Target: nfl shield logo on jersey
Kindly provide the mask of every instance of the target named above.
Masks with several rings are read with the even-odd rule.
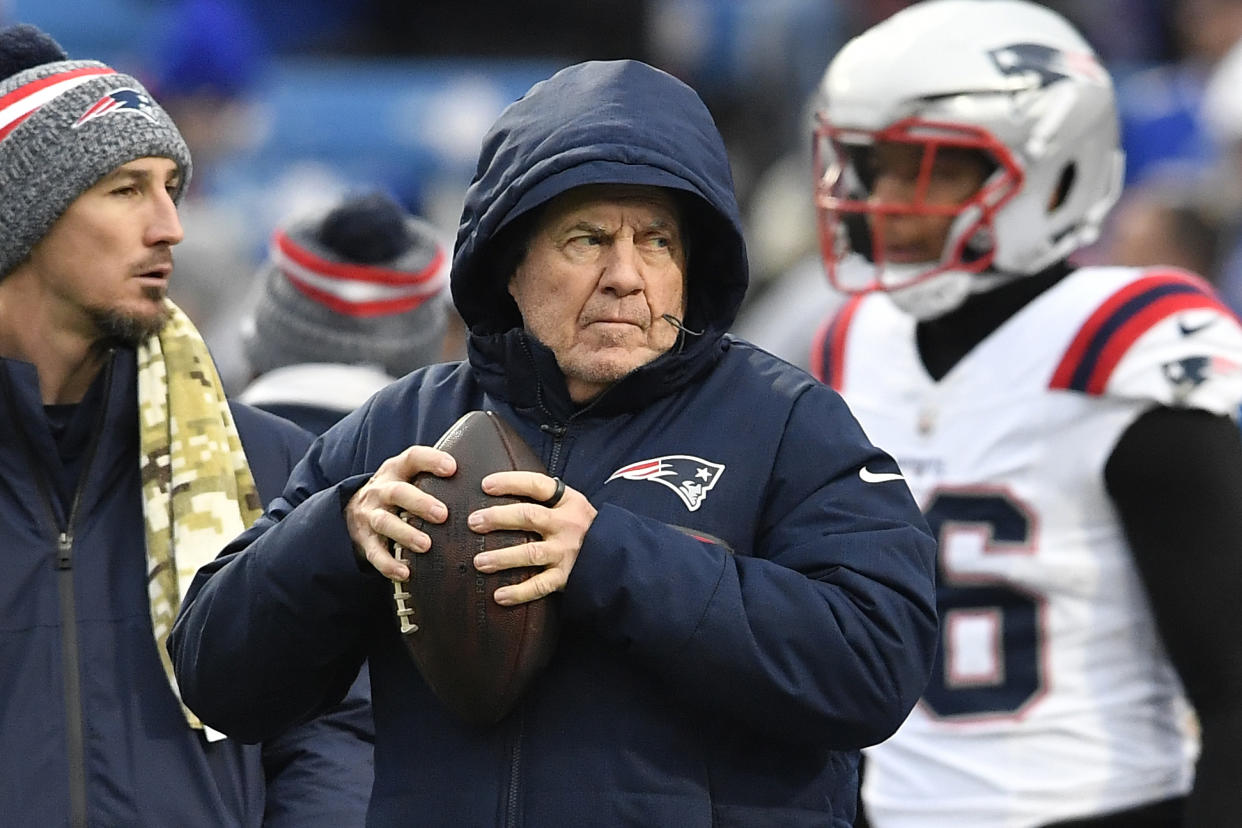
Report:
[[[617,470],[605,481],[605,485],[615,479],[638,480],[648,480],[666,486],[678,495],[689,511],[698,510],[707,494],[715,486],[726,466],[689,455],[669,455],[633,463]]]

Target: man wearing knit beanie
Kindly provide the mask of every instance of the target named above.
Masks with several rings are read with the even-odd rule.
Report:
[[[382,192],[345,198],[328,209],[284,224],[273,233],[269,258],[258,273],[257,298],[253,311],[242,321],[242,336],[247,359],[257,377],[238,398],[291,420],[319,434],[384,386],[416,368],[441,360],[450,309],[444,295],[449,257],[435,230]]]
[[[0,696],[0,796],[6,825],[360,825],[370,787],[365,697],[255,747],[210,730],[181,701],[164,646],[172,619],[198,566],[260,515],[263,502],[274,497],[311,436],[292,424],[226,400],[208,352],[190,321],[166,297],[175,246],[183,237],[176,207],[190,179],[191,157],[176,126],[136,79],[98,62],[70,60],[56,42],[33,26],[0,29],[0,401],[6,424],[0,436]],[[337,699],[354,677],[341,675]]]

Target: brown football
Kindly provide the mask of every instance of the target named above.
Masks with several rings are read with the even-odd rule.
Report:
[[[411,575],[407,583],[394,581],[394,601],[402,635],[420,673],[443,704],[469,722],[482,725],[497,723],[513,708],[534,675],[546,664],[556,643],[555,596],[507,607],[496,603],[492,594],[501,586],[521,582],[540,570],[534,566],[481,573],[472,564],[476,553],[540,539],[536,533],[502,530],[479,535],[466,527],[468,514],[484,507],[521,501],[518,497],[486,495],[481,488],[482,478],[497,471],[518,470],[547,473],[543,464],[524,440],[501,418],[490,411],[470,411],[459,419],[434,445],[457,459],[457,472],[446,479],[425,472],[414,477],[413,484],[446,504],[449,518],[441,525],[414,518],[414,525],[431,538],[430,551],[414,555],[394,543],[393,554],[408,565]]]

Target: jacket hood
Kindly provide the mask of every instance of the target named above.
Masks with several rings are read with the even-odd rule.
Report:
[[[508,277],[491,260],[497,233],[521,216],[565,191],[587,184],[633,184],[666,187],[689,194],[686,227],[690,241],[687,327],[720,335],[729,328],[741,304],[748,281],[747,259],[726,148],[709,111],[694,90],[670,75],[638,61],[585,62],[564,69],[536,85],[503,112],[484,139],[474,180],[468,189],[457,239],[450,285],[455,305],[472,333],[499,334],[521,323],[505,285]]]

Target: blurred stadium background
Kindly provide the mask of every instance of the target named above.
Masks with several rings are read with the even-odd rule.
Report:
[[[730,148],[738,191],[748,223],[757,297],[792,269],[815,258],[805,133],[807,104],[827,60],[847,38],[910,2],[890,0],[422,0],[0,0],[0,23],[31,22],[52,34],[73,57],[99,58],[140,78],[179,121],[195,155],[195,174],[183,213],[188,239],[179,249],[173,295],[202,326],[231,390],[246,379],[236,348],[235,325],[272,228],[285,216],[324,205],[344,192],[381,188],[436,225],[450,242],[482,134],[501,109],[535,81],[576,60],[634,57],[661,67],[693,84],[712,109]],[[1065,0],[1047,3],[1082,27],[1120,83],[1130,183],[1166,177],[1162,170],[1207,170],[1223,156],[1220,137],[1206,128],[1200,104],[1211,77],[1242,32],[1242,0]],[[1242,91],[1236,119],[1242,136]]]

